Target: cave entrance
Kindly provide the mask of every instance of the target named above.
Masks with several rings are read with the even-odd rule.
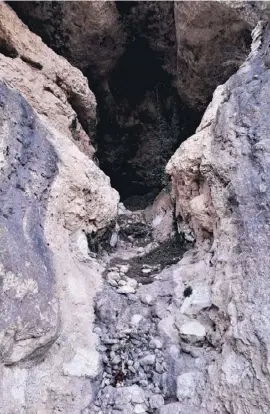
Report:
[[[131,209],[142,208],[149,204],[166,184],[165,166],[171,156],[183,141],[194,132],[202,116],[184,105],[172,83],[172,77],[162,69],[162,59],[150,49],[146,38],[138,36],[131,39],[125,51],[112,72],[107,83],[95,91],[97,98],[99,113],[99,121],[97,131],[97,156],[102,170],[111,178],[112,186],[118,190],[124,203]]]

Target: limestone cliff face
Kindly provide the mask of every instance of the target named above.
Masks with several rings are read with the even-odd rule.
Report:
[[[269,215],[270,55],[269,5],[265,2],[223,2],[22,2],[12,5],[0,3],[0,214],[0,412],[4,414],[53,414],[59,412],[70,414],[144,414],[221,414],[268,413],[270,404],[269,343],[269,262],[270,238]],[[111,184],[110,177],[124,199],[128,196],[140,199],[140,203],[130,202],[133,212],[119,202],[120,196]],[[150,199],[166,184],[152,205]],[[198,127],[198,120],[206,107],[206,111]],[[141,196],[148,207],[142,210]]]
[[[218,87],[210,104],[196,133],[183,144],[168,163],[167,170],[172,176],[174,192],[178,211],[192,227],[199,243],[209,237],[213,239],[207,279],[212,291],[212,308],[209,312],[209,316],[215,324],[215,331],[210,338],[219,352],[215,361],[208,366],[209,379],[203,399],[205,406],[209,412],[219,412],[242,413],[250,411],[257,413],[267,412],[269,405],[269,392],[270,380],[267,364],[269,329],[267,318],[269,310],[268,302],[269,242],[268,204],[269,194],[269,160],[268,147],[269,123],[267,119],[270,88],[269,67],[269,26],[259,24],[253,35],[254,40],[250,56],[235,75],[223,86]]]

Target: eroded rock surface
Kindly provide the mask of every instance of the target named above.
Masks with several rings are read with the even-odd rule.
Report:
[[[54,273],[51,254],[48,248],[44,234],[44,223],[48,198],[48,190],[58,172],[56,152],[50,142],[49,133],[39,121],[31,108],[16,90],[12,90],[1,80],[0,91],[1,165],[1,278],[2,282],[1,303],[1,359],[6,365],[11,365],[23,360],[40,360],[57,336],[59,321],[58,305],[53,293]]]
[[[265,363],[267,357],[268,325],[265,318],[268,312],[268,249],[269,229],[266,206],[268,198],[268,135],[269,123],[267,119],[269,95],[269,28],[260,24],[254,32],[252,52],[244,65],[225,85],[218,88],[196,134],[187,141],[174,156],[167,167],[172,176],[178,210],[189,222],[201,242],[205,223],[212,223],[211,233],[214,238],[214,242],[210,251],[213,256],[208,266],[211,271],[213,308],[208,314],[215,324],[215,331],[212,340],[216,347],[220,347],[221,354],[217,354],[216,361],[209,366],[209,380],[203,399],[205,407],[210,411],[241,413],[249,410],[255,413],[267,412],[269,404],[269,375]],[[208,201],[200,211],[200,216],[193,208],[193,200],[202,195]]]
[[[2,196],[1,219],[1,315],[1,413],[51,413],[59,411],[78,412],[91,400],[92,386],[88,378],[96,375],[100,368],[99,356],[95,348],[96,337],[91,328],[94,316],[93,297],[101,282],[101,271],[98,263],[92,263],[88,253],[86,234],[96,232],[109,224],[115,218],[119,196],[111,187],[109,179],[88,156],[91,151],[90,138],[78,123],[79,142],[75,140],[69,128],[72,120],[81,114],[85,114],[92,133],[95,122],[95,99],[82,74],[48,48],[19,21],[14,12],[2,3],[0,9],[0,27],[1,51],[10,55],[0,54],[1,100],[1,192]],[[70,95],[78,99],[73,107],[67,102]],[[53,89],[54,93],[48,93],[46,85]],[[58,79],[62,87],[56,85]]]
[[[115,64],[117,60],[122,53],[125,40],[125,35],[120,21],[115,3],[112,1],[98,2],[100,1],[87,2],[30,2],[26,1],[20,2],[11,2],[11,5],[28,27],[34,32],[40,35],[46,44],[52,48],[59,54],[65,57],[76,67],[80,68],[84,73],[88,72],[94,77],[104,78]]]
[[[73,67],[64,59],[60,57],[45,45],[38,36],[30,32],[17,16],[3,1],[0,6],[0,75],[20,91],[26,98],[37,113],[57,131],[73,139],[80,149],[89,155],[93,155],[93,148],[89,138],[95,136],[96,116],[96,100],[88,85],[87,80],[80,71]]]

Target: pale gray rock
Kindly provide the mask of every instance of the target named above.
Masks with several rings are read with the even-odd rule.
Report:
[[[213,414],[213,413],[192,405],[188,405],[180,403],[172,403],[164,406],[159,409],[158,414],[207,414]]]
[[[162,395],[158,394],[151,396],[149,401],[151,408],[156,409],[157,409],[163,406],[164,404],[164,399]]]
[[[140,360],[140,364],[143,366],[148,365],[154,365],[155,363],[156,358],[155,355],[151,354],[150,354],[148,355],[147,355]]]
[[[180,402],[182,402],[186,400],[190,400],[194,399],[194,397],[196,389],[196,372],[186,372],[177,377],[177,397]]]
[[[152,338],[149,344],[149,347],[155,349],[161,349],[162,347],[162,342],[161,340],[157,338],[153,338],[153,340]]]
[[[117,289],[117,292],[121,294],[132,294],[136,292],[134,288],[134,287],[124,284],[126,285],[124,285]]]
[[[130,387],[129,388],[131,394],[131,398],[132,402],[136,404],[140,404],[144,403],[145,399],[145,394],[143,389],[142,389],[137,385],[132,385],[134,386]]]
[[[145,405],[141,404],[136,404],[134,407],[134,414],[142,414],[148,412],[146,411],[147,407]]]
[[[200,323],[199,322],[194,320],[186,323],[181,326],[179,330],[180,334],[180,337],[185,341],[195,345],[196,343],[200,344],[205,338],[206,334],[206,330],[204,326]]]

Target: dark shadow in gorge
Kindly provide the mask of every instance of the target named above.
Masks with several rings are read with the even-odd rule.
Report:
[[[174,9],[173,2],[115,2],[118,13],[119,40],[115,39],[112,27],[107,33],[103,28],[100,34],[90,30],[86,26],[85,32],[89,35],[82,34],[78,25],[78,32],[85,43],[85,51],[76,35],[76,30],[65,25],[71,10],[75,13],[74,20],[76,24],[76,8],[65,6],[63,2],[55,2],[10,2],[10,6],[15,10],[32,31],[40,35],[44,41],[58,53],[64,56],[73,64],[80,67],[89,80],[89,84],[95,95],[98,105],[98,121],[96,138],[94,144],[97,150],[96,156],[100,166],[111,179],[112,184],[119,192],[126,205],[133,209],[144,207],[150,203],[166,183],[164,168],[169,159],[181,142],[194,132],[200,120],[200,114],[184,105],[173,84],[177,50],[175,34]],[[81,61],[73,44],[73,37],[82,54]],[[85,120],[79,119],[85,128]]]
[[[168,160],[182,141],[193,134],[216,86],[226,81],[237,69],[248,54],[251,40],[249,25],[237,11],[218,2],[210,6],[207,2],[199,2],[192,13],[193,2],[139,1],[103,2],[109,5],[103,8],[89,7],[93,2],[16,2],[8,2],[30,29],[41,36],[44,42],[59,54],[65,57],[75,66],[79,67],[88,78],[90,86],[97,98],[99,118],[95,143],[100,166],[111,178],[112,184],[120,193],[127,206],[134,209],[146,206],[166,183],[164,168]],[[78,115],[79,120],[86,131],[94,133],[95,127],[82,117],[75,101],[71,98],[71,103]],[[185,14],[190,17],[190,27],[185,27]],[[14,51],[6,49],[6,45],[0,45],[5,52],[12,56]],[[191,111],[182,100],[196,108]]]
[[[59,54],[64,56],[73,64],[80,67],[89,80],[89,84],[97,99],[99,116],[95,144],[99,164],[106,174],[110,176],[112,184],[119,192],[126,205],[133,209],[146,207],[166,183],[164,168],[170,157],[183,141],[194,132],[200,121],[201,114],[188,108],[182,101],[174,85],[177,53],[173,2],[115,2],[119,15],[119,40],[115,39],[112,27],[108,33],[103,28],[100,34],[85,28],[86,36],[78,25],[78,32],[82,42],[76,36],[76,30],[65,25],[71,10],[75,13],[74,20],[76,24],[76,14],[71,4],[69,9],[63,2],[10,2],[11,6],[34,32],[39,34],[45,42]],[[81,61],[73,43],[74,38],[82,54]],[[80,120],[85,127],[85,120]],[[85,49],[81,46],[84,41]]]
[[[183,104],[175,89],[172,85],[172,79],[162,68],[162,59],[150,49],[145,38],[137,36],[129,43],[125,52],[116,65],[107,82],[92,87],[97,97],[99,112],[99,121],[97,131],[97,156],[99,160],[101,169],[111,178],[112,184],[119,192],[122,198],[130,208],[137,208],[150,203],[166,183],[165,166],[171,156],[181,143],[194,132],[199,123],[201,115]]]

